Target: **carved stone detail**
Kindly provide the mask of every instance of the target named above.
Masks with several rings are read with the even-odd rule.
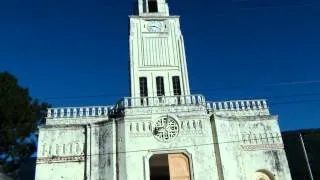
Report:
[[[148,137],[152,136],[152,123],[151,121],[147,121],[145,122],[131,122],[129,125],[129,135],[133,137]]]
[[[74,155],[78,155],[84,152],[84,143],[76,142],[72,143],[62,144],[57,144],[53,146],[51,145],[49,146],[45,144],[42,145],[41,151],[40,153],[42,157],[55,156],[59,156]]]
[[[166,116],[168,117],[163,117],[156,122],[154,126],[153,133],[154,137],[158,140],[162,142],[167,142],[171,141],[178,136],[179,132],[179,126],[178,122],[174,119],[170,117]]]
[[[263,133],[255,134],[250,133],[246,134],[241,134],[242,144],[246,145],[261,144],[271,144],[282,143],[281,136],[279,133]]]
[[[38,164],[45,163],[53,163],[57,162],[55,163],[66,162],[81,162],[85,160],[85,157],[83,153],[82,155],[76,156],[58,156],[46,157],[42,157],[38,158],[36,163]]]
[[[182,121],[180,125],[181,126],[181,130],[180,134],[184,136],[192,136],[203,135],[203,125],[202,120],[190,120],[188,121]]]
[[[284,145],[282,144],[258,144],[256,145],[241,145],[241,149],[245,151],[249,151],[264,150],[269,150],[280,149],[284,149]]]

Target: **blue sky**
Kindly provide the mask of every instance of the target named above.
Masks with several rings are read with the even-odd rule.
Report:
[[[320,110],[320,73],[319,69],[320,47],[320,3],[315,0],[206,0],[199,1],[183,0],[169,0],[171,14],[181,15],[181,25],[185,40],[191,89],[195,93],[203,93],[210,101],[224,100],[268,97],[273,115],[278,113],[282,130],[305,128],[320,128],[319,114]],[[32,96],[48,102],[56,106],[105,105],[114,103],[123,96],[128,96],[128,15],[132,14],[133,1],[105,1],[57,0],[43,1],[37,0],[17,1],[0,1],[0,71],[8,71],[14,74],[19,80],[21,85],[29,88]],[[306,83],[280,84],[287,82],[310,82]],[[70,99],[62,97],[82,97],[86,97]],[[296,103],[296,101],[305,101],[309,103]]]

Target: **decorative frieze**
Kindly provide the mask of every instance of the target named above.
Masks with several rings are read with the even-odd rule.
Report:
[[[188,114],[203,115],[207,115],[206,109],[205,106],[165,106],[163,107],[150,107],[146,108],[142,107],[138,108],[131,108],[125,109],[125,115],[128,116],[146,115],[163,114],[177,113],[182,114],[180,113]]]
[[[272,149],[283,149],[283,144],[281,136],[279,133],[260,133],[256,134],[242,134],[242,142],[241,146],[242,150],[249,151],[257,150]]]
[[[265,150],[269,150],[284,149],[284,145],[282,144],[259,144],[255,145],[241,145],[241,149],[244,151],[250,151]]]
[[[148,137],[152,136],[152,122],[150,121],[146,121],[148,122],[131,122],[129,126],[129,135],[133,137]]]
[[[205,97],[201,95],[189,95],[187,96],[177,96],[149,97],[140,97],[136,98],[128,97],[123,98],[118,104],[119,105],[118,107],[120,108],[141,107],[151,107],[168,106],[177,105],[175,106],[192,105],[204,105],[206,104]]]
[[[56,163],[73,162],[83,162],[85,160],[85,156],[83,153],[82,155],[74,156],[59,156],[43,157],[38,157],[36,163],[39,164],[52,163]]]
[[[185,121],[182,121],[180,125],[181,126],[180,130],[181,128],[181,135],[187,136],[202,135],[203,133],[203,124],[202,120],[189,120]]]
[[[79,155],[84,152],[84,143],[76,142],[72,142],[74,143],[58,144],[54,144],[56,145],[50,144],[51,145],[43,144],[39,152],[40,157],[61,156]]]
[[[280,134],[278,133],[261,133],[253,134],[250,133],[246,134],[242,134],[242,143],[247,145],[256,144],[269,144],[282,143],[282,139]]]
[[[155,125],[153,122],[149,121],[142,122],[136,121],[129,123],[129,135],[132,137],[149,137],[153,136]],[[179,134],[185,136],[191,136],[198,135],[202,135],[203,133],[204,126],[202,120],[184,120],[179,122]]]

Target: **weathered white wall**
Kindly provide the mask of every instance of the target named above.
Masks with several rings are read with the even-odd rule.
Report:
[[[234,112],[232,116],[228,116],[229,113],[215,112],[212,117],[213,129],[217,133],[218,143],[220,151],[222,165],[222,169],[225,180],[232,180],[237,179],[244,180],[251,179],[257,171],[263,171],[271,173],[273,179],[280,180],[290,180],[291,178],[287,161],[277,120],[277,117],[268,115],[258,116],[244,116],[240,113],[237,117]]]
[[[116,157],[115,135],[115,125],[114,121],[107,121],[109,122],[104,122],[97,124],[92,125],[89,129],[91,132],[91,143],[89,139],[88,141],[90,144],[88,144],[88,155],[89,153],[88,162],[89,166],[88,169],[90,169],[88,173],[88,177],[93,180],[96,179],[102,179],[100,180],[106,179],[110,180],[115,179],[116,175],[116,167],[115,163],[116,161],[115,157]]]
[[[66,162],[62,163],[53,163],[49,165],[47,164],[38,164],[37,167],[37,172],[42,172],[40,173],[36,173],[36,175],[35,179],[38,180],[55,180],[59,179],[72,180],[83,180],[84,178],[84,163],[82,162]]]
[[[244,106],[241,101],[233,101],[237,104],[234,108],[226,102],[212,108],[203,104],[165,104],[156,106],[134,107],[127,107],[124,111],[125,116],[116,119],[99,117],[85,117],[79,120],[76,118],[63,118],[51,119],[49,124],[40,129],[37,166],[36,171],[36,179],[58,179],[62,178],[69,179],[108,179],[116,180],[139,179],[148,180],[150,175],[149,168],[149,159],[153,154],[182,153],[189,157],[191,172],[191,180],[213,180],[217,179],[232,180],[237,179],[244,180],[251,179],[256,172],[269,172],[275,180],[291,180],[290,174],[284,150],[279,127],[276,116],[271,116],[265,104],[257,101],[253,101]],[[162,142],[155,138],[153,132],[155,124],[161,117],[171,117],[178,123],[179,131],[178,136],[168,142]],[[65,119],[71,124],[64,124],[63,119]]]
[[[36,179],[43,180],[67,179],[78,180],[86,178],[89,179],[115,179],[116,173],[115,156],[116,158],[115,139],[115,125],[114,121],[107,121],[106,119],[103,121],[92,118],[93,119],[92,123],[77,125],[66,125],[62,124],[58,125],[48,125],[40,129],[39,134],[38,155],[36,171]],[[73,119],[73,122],[80,122],[76,119]],[[57,123],[64,120],[60,118]],[[51,124],[54,124],[52,119]]]
[[[85,156],[84,158],[85,142],[85,130],[83,126],[76,125],[74,126],[70,125],[68,126],[48,126],[40,129],[39,134],[38,155],[36,171],[36,179],[42,180],[57,179],[70,179],[79,180],[84,178],[85,162],[84,164]]]
[[[172,107],[156,107],[134,108],[126,110],[126,115],[124,119],[119,120],[119,134],[118,138],[119,144],[119,177],[120,180],[134,180],[141,179],[148,180],[150,175],[149,168],[149,159],[153,154],[164,153],[184,153],[189,157],[192,174],[192,179],[207,180],[216,180],[218,179],[216,167],[216,162],[213,149],[213,140],[211,134],[211,129],[209,117],[204,106],[174,106]],[[169,116],[173,118],[179,123],[180,129],[178,136],[170,142],[161,142],[156,139],[152,133],[155,122],[164,116]],[[151,130],[148,128],[151,123]],[[144,131],[143,125],[146,127]]]

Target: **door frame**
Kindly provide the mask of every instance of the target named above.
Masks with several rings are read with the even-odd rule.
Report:
[[[149,161],[152,156],[158,154],[182,154],[186,156],[188,158],[189,162],[190,180],[194,180],[193,162],[192,156],[193,155],[186,150],[184,149],[182,150],[161,150],[157,151],[155,150],[151,150],[143,157],[144,165],[144,179],[146,180],[150,180],[150,166]]]

